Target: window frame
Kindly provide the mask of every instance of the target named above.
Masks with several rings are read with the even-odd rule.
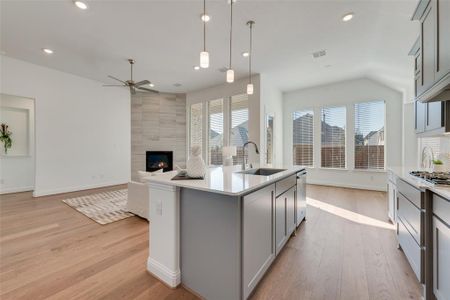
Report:
[[[316,120],[316,112],[314,108],[315,107],[308,108],[304,108],[296,109],[292,111],[291,115],[291,119],[290,121],[292,128],[292,132],[291,136],[292,138],[292,143],[291,147],[292,151],[293,151],[294,143],[294,139],[293,138],[294,134],[294,130],[293,121],[294,121],[293,116],[296,112],[312,112],[313,116],[312,125],[312,164],[310,165],[301,165],[307,168],[316,168],[316,161],[315,157],[316,151],[315,146],[316,148],[316,136],[315,138],[316,130],[315,126]],[[292,154],[293,165],[296,166],[294,162],[294,151]]]
[[[317,108],[320,113],[318,117],[319,119],[319,127],[320,137],[319,142],[320,158],[319,169],[328,170],[339,170],[348,171],[349,169],[348,153],[349,149],[348,144],[349,141],[348,136],[348,115],[349,110],[348,108],[348,104],[337,104],[333,105],[323,105]],[[331,108],[344,108],[345,113],[345,117],[344,140],[344,148],[345,146],[344,155],[344,161],[345,159],[344,167],[340,168],[336,167],[325,167],[321,164],[323,163],[322,158],[322,110]],[[354,113],[353,116],[354,119]]]
[[[387,130],[387,124],[386,120],[387,114],[387,107],[386,100],[372,99],[374,100],[359,101],[352,103],[353,107],[353,145],[353,171],[362,172],[386,172],[387,168]],[[383,122],[384,132],[384,142],[383,157],[384,163],[382,169],[370,168],[356,168],[356,140],[355,136],[356,132],[356,106],[359,104],[370,103],[374,102],[383,102],[383,108],[384,118]]]

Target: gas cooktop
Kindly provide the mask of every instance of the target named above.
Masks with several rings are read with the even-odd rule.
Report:
[[[450,173],[448,172],[435,172],[417,171],[413,171],[409,173],[412,174],[410,175],[424,179],[426,181],[436,185],[450,185]]]

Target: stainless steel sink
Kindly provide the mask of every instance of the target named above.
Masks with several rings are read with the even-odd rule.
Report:
[[[255,169],[250,169],[245,171],[235,172],[237,173],[248,174],[252,175],[269,176],[286,170],[287,169],[283,169],[265,168],[259,168]]]

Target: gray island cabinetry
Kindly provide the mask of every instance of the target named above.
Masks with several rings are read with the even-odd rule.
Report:
[[[236,167],[223,167],[209,170],[205,179],[197,181],[166,181],[174,174],[157,176],[149,182],[150,200],[150,248],[147,269],[153,274],[171,286],[182,285],[205,299],[247,299],[278,255],[304,216],[304,210],[297,216],[297,174],[304,174],[304,168],[295,168],[287,170],[281,170],[274,175],[262,176],[240,172]],[[169,214],[165,216],[165,205]],[[303,202],[298,207],[304,207]],[[172,220],[169,223],[163,219]]]

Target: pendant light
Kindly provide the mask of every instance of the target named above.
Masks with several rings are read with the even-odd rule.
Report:
[[[232,34],[233,14],[233,3],[236,1],[231,0],[230,3],[230,41],[229,46],[230,44],[229,63],[229,67],[226,73],[226,82],[230,83],[234,82],[234,71],[232,68]]]
[[[203,26],[203,50],[204,51],[200,52],[200,67],[203,68],[208,68],[209,66],[209,54],[206,50],[206,24],[207,20],[206,16],[206,0],[203,0],[203,14],[201,20],[202,18]]]
[[[256,23],[253,21],[248,21],[247,24],[249,27],[250,36],[249,37],[249,71],[248,75],[249,77],[249,81],[247,85],[247,93],[248,95],[252,95],[254,91],[254,87],[252,81],[251,73],[252,61],[252,35],[253,25]]]

